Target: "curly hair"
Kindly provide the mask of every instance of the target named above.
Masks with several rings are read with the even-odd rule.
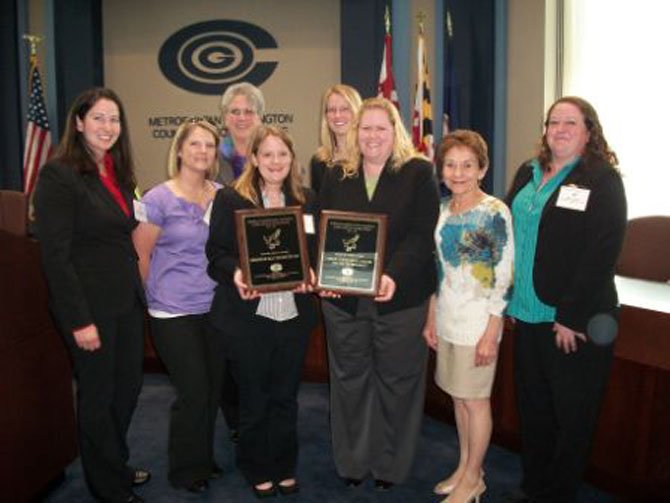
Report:
[[[446,135],[441,142],[436,152],[435,161],[438,175],[442,178],[443,165],[445,157],[449,150],[455,147],[465,147],[471,150],[477,159],[480,170],[487,168],[489,164],[488,149],[486,142],[480,134],[471,130],[461,129],[457,129]]]
[[[618,165],[618,159],[614,151],[611,150],[604,136],[601,124],[597,113],[592,105],[584,99],[576,96],[564,96],[555,101],[550,107],[546,115],[546,119],[544,124],[545,130],[539,146],[538,159],[543,170],[549,170],[552,154],[546,139],[546,131],[550,117],[554,108],[561,103],[568,103],[577,107],[580,111],[583,117],[586,128],[589,133],[589,139],[584,149],[583,157],[587,158],[600,160],[606,162],[614,168]]]

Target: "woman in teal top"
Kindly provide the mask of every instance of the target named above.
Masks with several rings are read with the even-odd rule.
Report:
[[[578,97],[562,97],[550,107],[538,157],[521,165],[507,199],[514,221],[515,261],[514,290],[506,313],[515,320],[515,379],[521,425],[523,478],[521,500],[568,502],[574,501],[585,466],[613,354],[612,345],[598,345],[587,337],[589,320],[601,313],[616,315],[618,302],[614,281],[614,268],[622,245],[626,224],[626,201],[621,177],[616,167],[617,159],[605,140],[597,114],[589,103]]]

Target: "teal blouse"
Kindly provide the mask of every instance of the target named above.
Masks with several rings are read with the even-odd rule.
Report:
[[[518,192],[512,203],[511,207],[514,226],[515,253],[514,262],[514,282],[512,297],[507,307],[507,315],[528,323],[554,322],[556,312],[555,308],[542,302],[538,297],[533,284],[533,276],[534,262],[540,222],[544,207],[551,196],[579,162],[579,158],[567,165],[544,185],[540,187],[543,174],[542,170],[537,159],[532,160],[532,177],[528,184]]]

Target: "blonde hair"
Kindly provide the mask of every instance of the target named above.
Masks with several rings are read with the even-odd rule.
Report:
[[[290,151],[292,159],[289,173],[283,184],[283,190],[288,193],[298,202],[304,203],[306,199],[302,188],[300,175],[293,142],[289,135],[283,129],[273,126],[262,126],[257,127],[250,142],[250,146],[244,169],[240,177],[234,182],[233,187],[241,196],[258,206],[262,206],[261,200],[262,178],[257,165],[252,159],[258,156],[260,146],[264,140],[270,136],[276,137],[282,141]]]
[[[316,153],[316,158],[320,161],[326,162],[328,166],[333,166],[336,147],[336,140],[335,135],[329,127],[327,119],[327,110],[329,98],[334,94],[338,94],[346,101],[350,108],[354,118],[361,106],[362,100],[357,90],[349,85],[343,84],[336,84],[326,89],[322,97],[321,104],[320,134],[319,141],[319,146]]]
[[[219,138],[218,129],[208,121],[197,119],[192,119],[181,124],[176,131],[168,152],[167,166],[167,170],[169,178],[175,178],[181,168],[181,159],[178,154],[184,143],[193,131],[197,128],[202,129],[212,134],[215,144],[215,150],[216,154],[213,161],[206,174],[206,179],[214,179],[218,173],[219,166],[218,159],[218,154]]]
[[[344,177],[354,177],[358,172],[362,157],[358,141],[358,134],[362,116],[367,111],[376,109],[385,111],[393,128],[393,146],[391,155],[389,159],[391,171],[397,171],[409,160],[413,158],[428,159],[416,150],[403,124],[397,109],[393,103],[384,98],[375,98],[365,99],[356,116],[347,136],[347,156],[342,166]]]

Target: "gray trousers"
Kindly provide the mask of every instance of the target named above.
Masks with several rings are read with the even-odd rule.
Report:
[[[376,303],[370,299],[360,299],[355,317],[326,301],[322,302],[328,343],[330,379],[331,434],[336,467],[340,477],[362,479],[371,474],[374,478],[396,483],[406,480],[412,465],[423,414],[428,349],[420,333],[425,323],[427,304],[384,315],[378,314]]]

